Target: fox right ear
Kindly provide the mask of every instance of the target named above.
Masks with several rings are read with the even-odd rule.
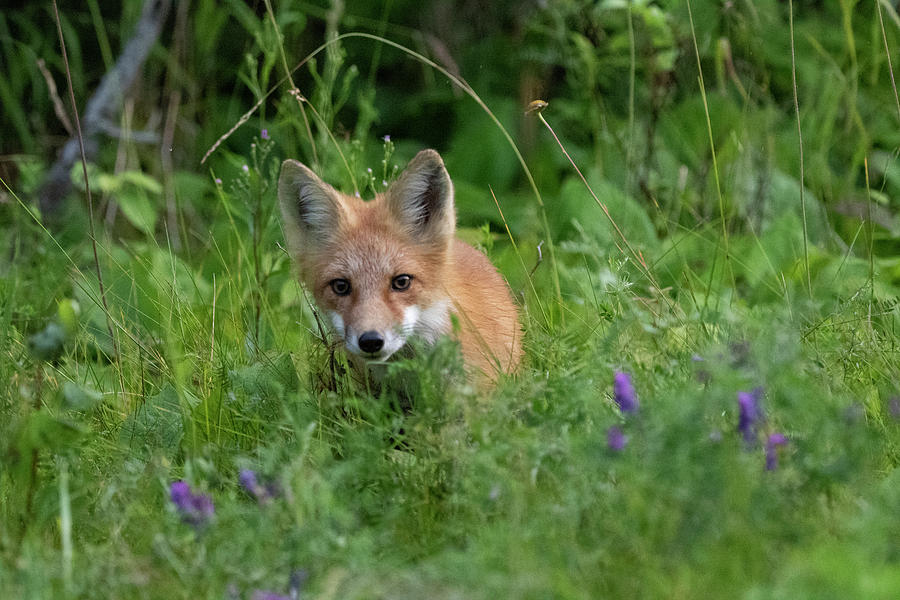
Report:
[[[415,239],[427,242],[448,243],[453,237],[456,222],[455,215],[453,186],[449,175],[439,154],[435,150],[427,149],[419,152],[409,163],[399,178],[388,191],[389,205],[395,216]]]
[[[289,159],[283,162],[278,183],[278,197],[287,241],[290,247],[297,248],[311,236],[321,236],[336,229],[342,217],[343,207],[339,193],[321,179],[310,169],[298,161]]]

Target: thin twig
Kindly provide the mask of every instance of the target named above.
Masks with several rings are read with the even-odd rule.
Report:
[[[71,137],[74,133],[73,128],[70,120],[65,110],[64,105],[59,95],[55,81],[46,66],[45,62],[42,58],[38,58],[36,62],[37,66],[45,80],[53,105],[55,114]]]
[[[533,277],[533,276],[537,269],[543,261],[542,248],[543,242],[545,241],[541,240],[536,247],[537,254],[537,258],[534,266],[529,273],[529,277]]]
[[[71,186],[70,169],[81,156],[92,157],[97,151],[97,136],[101,130],[103,122],[119,109],[124,92],[134,83],[141,71],[141,67],[155,44],[169,8],[170,0],[147,0],[133,36],[127,43],[114,68],[105,74],[100,84],[87,103],[84,114],[82,131],[79,139],[70,139],[63,148],[57,160],[51,168],[38,193],[38,204],[45,219],[54,217]]]
[[[78,109],[75,98],[70,68],[56,0],[53,0],[54,13],[68,85],[70,100],[74,117],[76,131],[81,153],[81,161],[88,206],[89,235],[91,242],[95,267],[98,280],[100,296],[113,349],[113,357],[116,363],[119,364],[119,355],[118,346],[114,332],[104,286],[99,260],[94,226],[93,203],[87,169],[87,161]]]
[[[173,156],[175,134],[182,97],[182,91],[175,81],[179,69],[179,63],[182,59],[190,0],[183,0],[179,5],[176,12],[172,49],[169,55],[165,84],[168,100],[163,130],[162,142],[159,149],[166,209],[166,223],[173,249],[177,252],[182,248],[182,239],[178,225],[178,201],[175,189]]]

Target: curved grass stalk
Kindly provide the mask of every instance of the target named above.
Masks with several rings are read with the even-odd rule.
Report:
[[[513,248],[513,250],[517,257],[524,272],[527,276],[526,278],[531,288],[539,308],[545,320],[547,316],[542,302],[534,287],[532,275],[533,275],[534,269],[530,271],[527,268],[506,220],[501,207],[494,193],[493,189],[489,187],[490,193],[503,223],[505,230]],[[540,252],[540,244],[538,248]]]
[[[401,51],[422,63],[438,71],[474,100],[491,119],[509,143],[525,174],[539,207],[541,222],[547,241],[552,267],[552,273],[557,302],[561,307],[563,303],[558,269],[555,257],[555,248],[546,214],[545,206],[532,174],[516,144],[507,130],[478,94],[463,80],[423,55],[403,45],[378,35],[361,32],[347,32],[323,43],[304,58],[276,83],[239,119],[237,123],[217,140],[201,160],[201,164],[226,140],[242,125],[247,121],[275,90],[288,80],[290,75],[328,47],[342,40],[353,38],[361,38],[379,42]],[[337,144],[336,140],[332,137],[333,143]],[[549,316],[545,313],[545,318]]]
[[[585,177],[541,112],[546,105],[543,101],[536,101],[532,104],[539,102],[543,105],[534,109],[538,118],[548,129],[579,177],[614,229],[625,246],[657,292],[662,291],[641,253],[634,249],[624,233],[618,225],[609,211],[607,206],[600,200],[587,181]],[[664,294],[660,294],[665,300],[670,309],[674,309],[672,303]],[[625,252],[620,246],[619,251]]]
[[[282,38],[280,30],[278,26],[270,0],[265,0],[266,9],[278,40],[279,55],[287,78],[290,84],[291,90],[297,89],[292,78],[292,72],[289,67],[281,40]],[[313,156],[313,161],[317,168],[319,167],[319,160],[315,141],[300,97],[298,95],[297,99],[303,121]]]

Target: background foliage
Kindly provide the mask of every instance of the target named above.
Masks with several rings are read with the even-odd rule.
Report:
[[[73,172],[77,188],[57,214],[38,214],[36,191],[68,134],[54,106],[49,76],[68,112],[67,81],[51,5],[18,2],[0,12],[0,469],[0,589],[9,597],[261,598],[265,592],[314,598],[896,597],[900,590],[898,326],[900,322],[900,105],[895,87],[900,20],[893,2],[877,1],[627,0],[531,2],[261,2],[176,2],[138,82],[121,101],[88,172],[95,210],[88,214],[80,165]],[[282,158],[299,158],[347,192],[371,197],[423,146],[439,149],[454,180],[461,236],[483,248],[506,275],[522,307],[528,357],[518,376],[486,394],[444,377],[460,367],[452,343],[395,365],[392,374],[417,373],[413,407],[354,381],[292,274],[275,209],[275,183]],[[60,5],[75,98],[82,109],[133,33],[141,2]],[[170,483],[182,479],[214,502],[213,516],[190,523],[169,498]],[[638,414],[622,415],[611,394],[615,371],[631,373],[641,404]],[[737,394],[758,388],[761,405],[755,438],[740,435]],[[765,470],[766,438],[784,433],[775,470]],[[241,469],[253,469],[262,484],[244,489],[237,479]],[[614,425],[628,438],[621,451],[607,444]],[[250,118],[201,159],[259,101]],[[536,98],[550,103],[540,114],[524,110]],[[97,260],[87,231],[95,221]]]

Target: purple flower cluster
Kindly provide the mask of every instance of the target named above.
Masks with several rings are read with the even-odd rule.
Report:
[[[751,392],[737,392],[739,410],[738,431],[742,434],[747,444],[752,445],[757,442],[758,434],[758,428],[763,418],[763,414],[760,406],[760,402],[762,395],[762,388],[757,387]]]
[[[189,485],[183,479],[170,484],[170,497],[183,521],[195,527],[200,527],[210,520],[214,513],[214,506],[210,496],[203,494],[196,494],[192,492]]]
[[[615,401],[623,413],[633,413],[637,411],[639,406],[636,392],[631,381],[631,377],[626,373],[617,371],[614,375],[613,392]]]
[[[760,405],[763,392],[762,387],[757,387],[751,392],[738,392],[737,395],[739,412],[737,429],[742,435],[748,447],[755,447],[759,439],[759,430],[764,421],[764,414]],[[788,438],[781,433],[773,432],[767,436],[765,444],[765,470],[776,470],[778,463],[777,448],[788,444]]]
[[[785,446],[788,442],[788,438],[780,433],[773,433],[768,436],[765,447],[766,465],[766,470],[775,470],[778,464],[777,449],[780,446]]]
[[[607,444],[610,450],[618,452],[622,451],[628,443],[628,437],[619,426],[611,426],[607,431]]]
[[[613,396],[616,403],[623,415],[633,414],[637,412],[639,405],[637,395],[629,374],[621,371],[615,371],[613,379]],[[607,445],[610,450],[617,452],[621,452],[627,444],[629,438],[620,426],[611,426],[607,431]]]
[[[244,489],[261,503],[267,502],[279,495],[279,490],[277,484],[270,482],[263,485],[259,481],[255,471],[248,469],[242,469],[239,474],[239,482]]]

